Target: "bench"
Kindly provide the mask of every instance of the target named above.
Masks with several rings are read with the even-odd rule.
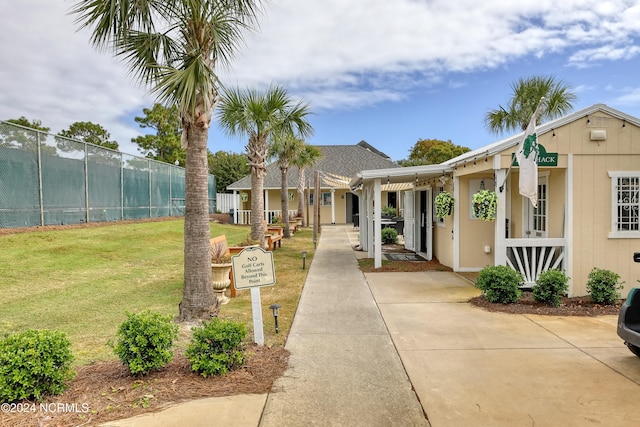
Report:
[[[267,249],[275,251],[277,247],[281,247],[283,235],[283,231],[282,227],[274,227],[268,226],[265,234],[265,238],[267,242]]]
[[[232,254],[229,248],[225,234],[224,234],[210,239],[210,246],[214,247],[213,246],[217,244],[222,244],[226,249],[225,255],[230,257]],[[232,298],[236,297],[236,290],[234,286],[233,272],[231,269],[229,275],[231,282],[229,286],[229,291],[231,299]]]

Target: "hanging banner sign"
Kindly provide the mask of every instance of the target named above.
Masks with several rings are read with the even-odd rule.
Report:
[[[543,145],[538,144],[539,150],[539,154],[537,160],[537,165],[540,166],[553,167],[558,165],[558,153],[548,153]],[[512,153],[512,158],[513,166],[520,166],[515,158],[515,153]]]

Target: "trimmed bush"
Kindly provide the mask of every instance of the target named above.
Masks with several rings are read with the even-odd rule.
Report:
[[[565,273],[557,269],[553,269],[542,272],[537,280],[535,285],[532,290],[532,293],[535,301],[541,302],[554,307],[560,306],[563,296],[568,292],[568,278]]]
[[[500,303],[505,304],[517,302],[521,294],[519,287],[524,281],[523,275],[507,266],[487,266],[481,270],[475,285],[478,288],[482,291],[485,298],[492,303]]]
[[[4,336],[0,343],[0,401],[5,402],[13,402],[28,399],[35,399],[39,400],[46,395],[60,394],[68,387],[66,383],[75,377],[75,373],[71,366],[74,359],[70,349],[70,343],[63,331],[36,330],[28,330],[24,332]]]
[[[171,317],[148,311],[136,314],[128,314],[127,320],[120,324],[117,334],[117,340],[114,351],[124,365],[129,367],[131,374],[145,374],[152,370],[160,368],[169,363],[173,357],[172,345],[178,334],[178,326],[171,322]]]
[[[204,377],[211,375],[223,375],[231,369],[244,363],[244,346],[243,342],[247,334],[247,329],[242,323],[213,318],[209,321],[204,321],[203,326],[194,328],[192,340],[186,350],[185,354],[190,363],[192,371],[200,373]]]
[[[397,239],[398,233],[394,228],[383,228],[381,232],[382,243],[385,244],[393,244],[397,243]]]
[[[589,275],[586,287],[592,301],[599,304],[611,305],[615,303],[621,296],[618,290],[622,289],[622,284],[625,282],[619,282],[620,276],[612,271],[598,268],[593,268]]]

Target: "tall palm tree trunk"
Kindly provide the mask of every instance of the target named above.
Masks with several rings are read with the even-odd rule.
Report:
[[[192,125],[184,127],[183,132],[188,132],[189,144],[186,161],[187,165],[185,179],[186,184],[185,193],[184,260],[184,284],[183,299],[179,306],[179,317],[181,321],[188,321],[209,317],[209,312],[214,301],[214,297],[211,279],[210,234],[208,192],[208,180],[207,147],[208,129],[203,126]]]
[[[287,238],[291,238],[290,230],[288,209],[289,211],[288,202],[288,192],[287,177],[288,167],[281,167],[281,203],[282,219],[284,224],[284,228],[283,237]]]
[[[260,168],[252,166],[251,181],[251,239],[260,242],[262,247],[265,238],[264,209],[264,197],[263,193],[264,179],[265,174]]]
[[[297,208],[297,217],[304,217],[304,210],[305,204],[304,193],[305,169],[298,166],[297,179],[297,195],[298,199]]]

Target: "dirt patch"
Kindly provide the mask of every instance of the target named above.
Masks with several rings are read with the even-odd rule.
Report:
[[[108,421],[132,417],[143,413],[158,411],[172,404],[197,398],[218,397],[242,394],[264,394],[270,391],[275,380],[283,374],[287,367],[289,351],[281,347],[268,348],[252,345],[247,348],[247,360],[245,365],[225,375],[205,378],[190,371],[188,362],[182,353],[177,353],[173,361],[163,369],[144,376],[132,377],[127,369],[118,361],[78,367],[76,376],[64,394],[46,399],[43,403],[46,407],[56,408],[58,404],[75,405],[73,411],[52,411],[48,413],[40,410],[40,403],[34,403],[34,410],[23,413],[0,413],[0,425],[17,427],[36,426],[48,427],[90,425],[96,425]]]
[[[386,244],[382,246],[383,259],[381,268],[374,268],[374,260],[370,258],[364,258],[358,260],[361,271],[365,273],[388,272],[412,272],[435,271],[452,271],[452,269],[443,265],[435,258],[430,261],[423,260],[419,261],[401,261],[389,260],[384,257],[384,253],[397,254],[413,254],[414,252],[405,249],[403,245],[397,244]]]
[[[543,303],[535,301],[531,292],[523,292],[523,294],[517,303],[511,304],[498,304],[488,302],[483,296],[475,297],[470,300],[471,304],[482,308],[492,312],[500,312],[512,314],[534,314],[556,316],[587,316],[618,315],[621,306],[624,300],[619,300],[613,305],[603,305],[594,303],[589,296],[577,297],[568,298],[568,297],[563,298],[560,307],[552,307]]]

